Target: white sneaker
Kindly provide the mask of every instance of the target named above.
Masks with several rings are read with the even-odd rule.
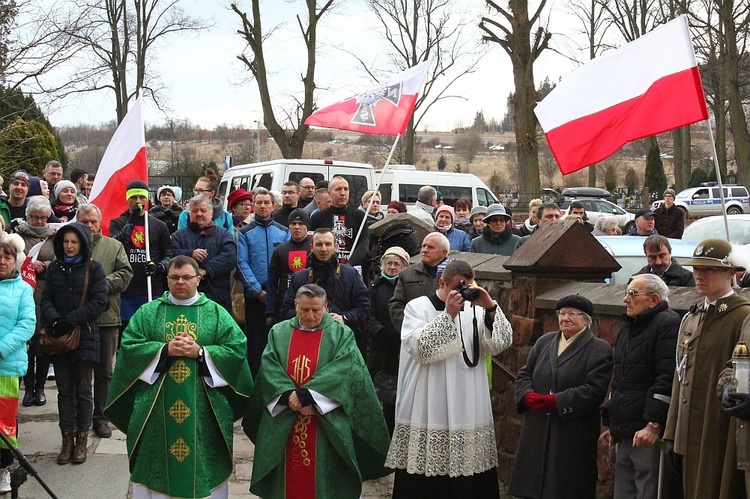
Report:
[[[10,471],[7,467],[5,468],[0,468],[0,493],[6,493],[11,491],[10,475]]]
[[[54,368],[53,364],[50,364],[48,369],[47,380],[53,380],[55,379],[55,375]]]

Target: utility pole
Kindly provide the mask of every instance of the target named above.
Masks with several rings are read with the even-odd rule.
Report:
[[[257,125],[256,149],[256,162],[260,162],[261,154],[261,148],[260,139],[261,127],[260,129],[261,124],[260,120],[254,120]]]

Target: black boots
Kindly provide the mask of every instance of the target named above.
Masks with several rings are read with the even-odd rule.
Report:
[[[38,406],[42,406],[46,404],[47,400],[43,388],[38,388],[35,392],[33,399],[33,405]],[[25,395],[24,400],[27,399]]]
[[[72,459],[73,464],[80,464],[86,462],[87,458],[87,444],[88,430],[78,430],[76,438],[75,448],[73,452]]]
[[[70,463],[72,459],[75,446],[75,430],[67,430],[62,432],[62,445],[61,450],[57,458],[57,464],[62,465]]]
[[[35,393],[34,389],[31,386],[27,385],[25,387],[25,393],[21,404],[25,407],[29,407],[34,405]]]

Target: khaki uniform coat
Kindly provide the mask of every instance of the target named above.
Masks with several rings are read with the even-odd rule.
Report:
[[[735,419],[726,417],[723,413],[720,399],[716,394],[717,381],[739,338],[742,323],[750,311],[750,301],[735,294],[717,301],[716,305],[704,310],[704,305],[691,309],[681,322],[676,355],[677,370],[673,383],[671,402],[664,439],[673,440],[675,452],[683,456],[683,482],[685,497],[696,498],[732,498],[744,496],[743,475],[736,470],[735,453]]]

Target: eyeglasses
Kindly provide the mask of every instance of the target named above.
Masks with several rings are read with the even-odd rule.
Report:
[[[645,295],[649,293],[644,293],[638,292],[632,289],[627,289],[626,291],[626,295],[631,298],[636,297],[634,296]]]
[[[212,192],[214,192],[210,189],[201,189],[195,188],[193,192],[195,193],[193,194],[204,194]]]
[[[28,218],[29,219],[33,221],[46,221],[49,217],[50,216],[44,215],[29,215]]]
[[[565,312],[557,310],[556,313],[558,317],[568,317],[573,318],[585,315],[584,313],[578,312]]]
[[[167,277],[170,281],[175,282],[184,281],[182,282],[187,282],[191,279],[198,277],[200,276],[196,275],[190,275],[184,276],[172,275],[168,275]]]
[[[252,206],[253,203],[250,201],[244,201],[246,202],[242,202],[238,203],[238,205],[246,207],[248,207]]]

